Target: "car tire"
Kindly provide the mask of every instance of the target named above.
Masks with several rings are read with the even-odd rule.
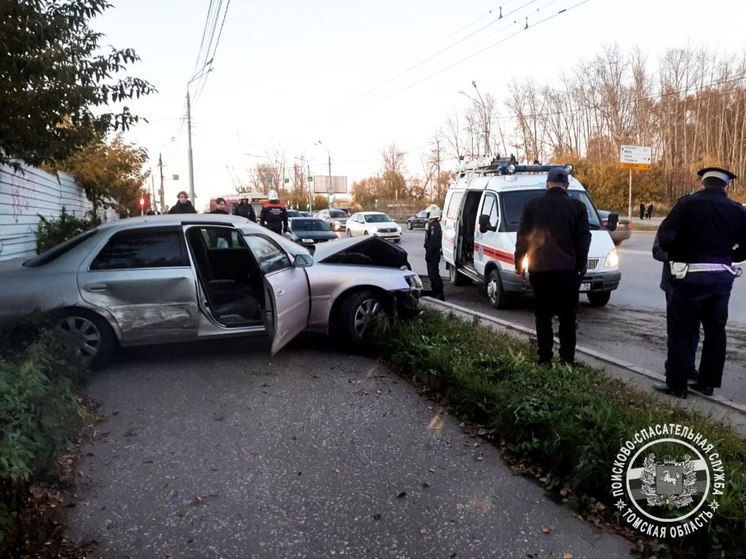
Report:
[[[457,286],[462,286],[470,284],[471,280],[466,276],[457,271],[454,265],[448,265],[449,276],[449,280],[452,285]]]
[[[490,271],[485,289],[488,298],[492,307],[496,309],[505,309],[508,305],[509,301],[509,297],[503,288],[498,268]]]
[[[348,228],[346,232],[347,237],[352,237],[352,234],[350,230]]]
[[[355,348],[361,348],[365,344],[370,324],[374,317],[385,311],[384,304],[380,296],[373,291],[367,289],[354,292],[346,295],[339,305],[334,322],[336,331],[345,346],[351,346]]]
[[[83,364],[92,369],[102,368],[110,359],[118,347],[118,343],[115,334],[108,322],[102,317],[94,312],[83,309],[67,309],[56,314],[56,325],[65,342],[75,355],[80,358]]]
[[[588,292],[587,295],[590,305],[596,307],[600,307],[604,306],[610,301],[611,291],[598,291],[596,292]]]
[[[398,243],[396,244],[400,243],[401,239],[400,238],[397,238],[393,239],[394,243]]]
[[[408,220],[407,225],[408,230],[413,230],[413,225],[411,221],[409,221]]]
[[[365,231],[364,231],[363,235],[366,236],[370,235],[369,234],[367,230]]]

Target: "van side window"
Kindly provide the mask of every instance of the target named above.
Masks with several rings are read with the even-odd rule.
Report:
[[[446,202],[446,218],[449,219],[454,220],[458,218],[461,203],[463,196],[463,192],[451,192]]]
[[[499,207],[498,207],[496,195],[492,193],[486,193],[484,197],[481,215],[489,215],[489,223],[490,227],[496,228],[499,220]]]

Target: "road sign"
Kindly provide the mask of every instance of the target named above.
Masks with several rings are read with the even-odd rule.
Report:
[[[650,170],[652,162],[652,147],[626,145],[622,145],[620,153],[620,168],[634,170]]]

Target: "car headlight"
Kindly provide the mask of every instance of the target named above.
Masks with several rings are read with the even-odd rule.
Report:
[[[412,289],[422,290],[423,286],[421,279],[417,274],[410,274],[405,277],[407,282]],[[408,268],[402,267],[403,270]]]
[[[618,266],[619,262],[619,257],[616,249],[615,248],[610,251],[605,260],[605,268],[614,268]]]
[[[397,233],[401,233],[402,232],[402,228],[399,226],[397,226],[396,231],[397,229]]]
[[[300,240],[304,243],[312,243],[315,241],[312,239],[304,238]]]

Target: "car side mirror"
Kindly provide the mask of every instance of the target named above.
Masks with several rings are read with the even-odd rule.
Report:
[[[608,217],[606,228],[610,231],[615,231],[617,227],[619,221],[619,217],[618,213],[610,213]]]
[[[299,253],[294,256],[294,267],[309,267],[313,265],[314,261],[312,256],[308,254]]]
[[[491,230],[495,231],[497,227],[490,227],[490,216],[486,214],[482,214],[479,218],[479,231],[483,234]]]

